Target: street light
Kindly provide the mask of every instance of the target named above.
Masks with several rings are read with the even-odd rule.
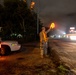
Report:
[[[34,9],[35,2],[33,1],[31,1],[31,3],[30,8],[33,9]]]

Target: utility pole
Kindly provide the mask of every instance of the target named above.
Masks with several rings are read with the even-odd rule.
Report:
[[[37,7],[37,29],[36,27],[37,31],[37,34],[39,34],[39,2],[40,4],[39,0],[38,0]],[[31,0],[31,5],[30,6],[31,10],[33,10],[35,5],[35,2]]]
[[[40,7],[39,9],[40,5],[40,0],[37,0],[38,4],[37,2],[37,34],[39,34],[39,19]]]
[[[0,33],[2,28],[3,27],[0,27]]]
[[[0,27],[0,44],[1,42],[1,33],[2,27]],[[1,44],[0,47],[1,49]]]
[[[39,32],[39,5],[38,3],[37,15],[37,35]]]

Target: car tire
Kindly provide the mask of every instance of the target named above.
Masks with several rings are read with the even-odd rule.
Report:
[[[3,47],[1,47],[1,55],[5,55],[5,48]]]
[[[9,55],[11,51],[9,46],[3,45],[1,47],[1,55]]]

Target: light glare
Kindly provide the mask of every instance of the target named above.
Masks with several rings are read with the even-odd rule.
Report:
[[[70,36],[71,41],[72,40],[76,40],[76,36]]]

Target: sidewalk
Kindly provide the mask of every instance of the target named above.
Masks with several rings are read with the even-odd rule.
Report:
[[[31,71],[35,73],[32,75],[53,75],[54,74],[55,75],[56,73],[56,67],[54,63],[52,61],[50,57],[45,58],[41,58],[40,51],[39,42],[34,42],[36,43],[29,43],[25,45],[27,50],[30,49],[31,51],[31,49],[33,50],[29,53],[28,53],[26,57],[27,57],[27,62],[26,60],[25,65],[27,65],[27,67],[31,67],[33,69]],[[29,48],[28,49],[28,47],[29,47]]]

